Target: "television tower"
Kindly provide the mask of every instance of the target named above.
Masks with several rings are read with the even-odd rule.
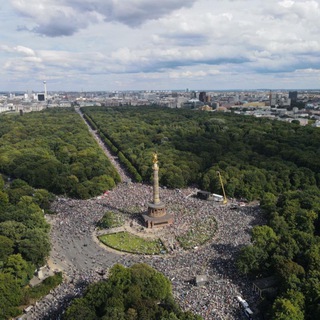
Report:
[[[47,100],[47,90],[46,81],[43,81],[44,87],[44,98],[46,102]]]

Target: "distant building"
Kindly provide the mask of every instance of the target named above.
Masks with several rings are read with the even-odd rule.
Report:
[[[191,109],[195,109],[199,108],[199,107],[204,105],[204,103],[197,99],[191,99],[189,100],[181,105],[182,108]]]
[[[307,118],[296,118],[294,119],[289,119],[292,120],[288,122],[290,122],[295,121],[293,120],[298,121],[300,122],[298,123],[302,126],[304,126],[308,125],[309,121]]]
[[[7,103],[2,105],[0,103],[0,113],[4,112],[13,111],[15,110],[14,105],[12,103],[8,104]]]
[[[278,95],[273,93],[270,90],[269,96],[269,100],[270,106],[274,107],[275,106],[278,104],[279,100],[279,99]]]
[[[316,127],[318,127],[319,129],[320,125],[320,120],[316,120],[314,124],[311,126]]]
[[[255,102],[249,102],[243,103],[242,107],[246,108],[249,107],[254,107],[258,108],[265,107],[265,102],[253,101]]]
[[[212,111],[212,107],[211,107],[207,105],[203,105],[205,106],[201,106],[200,105],[199,110],[204,111]]]
[[[224,112],[228,111],[227,107],[223,106],[220,106],[216,108],[216,111]]]
[[[38,93],[37,96],[37,100],[40,101],[45,101],[45,94],[43,93]]]
[[[177,100],[176,107],[179,108],[183,107],[183,104],[189,100],[185,97],[179,97],[181,96],[177,97]]]
[[[296,91],[290,91],[289,94],[289,100],[290,98],[292,102],[296,102],[298,97],[298,92]]]
[[[219,102],[212,102],[211,104],[212,108],[218,108],[220,106]]]
[[[208,101],[207,100],[206,92],[200,92],[199,95],[199,100],[204,103]]]

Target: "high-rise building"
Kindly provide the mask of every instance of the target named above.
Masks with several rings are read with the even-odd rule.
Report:
[[[200,101],[205,103],[206,102],[207,102],[206,92],[200,92],[199,95],[199,99]]]
[[[296,91],[290,91],[289,94],[289,99],[291,99],[291,101],[297,101],[298,96],[298,92]]]
[[[38,93],[37,96],[38,101],[45,101],[45,94],[43,93]]]
[[[287,99],[291,102],[289,103],[291,107],[295,105],[296,105],[296,104],[298,97],[298,92],[296,91],[289,91],[289,99]]]

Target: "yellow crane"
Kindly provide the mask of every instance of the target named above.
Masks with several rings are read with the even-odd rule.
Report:
[[[220,182],[223,193],[223,204],[227,204],[227,199],[223,183],[222,178],[220,172],[221,171],[217,171],[217,173],[219,177]]]

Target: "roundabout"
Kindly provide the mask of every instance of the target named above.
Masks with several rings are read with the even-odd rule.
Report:
[[[235,210],[231,209],[231,205],[223,206],[188,196],[195,193],[194,189],[177,190],[161,189],[161,194],[166,201],[167,211],[175,214],[174,224],[163,228],[151,229],[144,227],[141,218],[141,214],[146,212],[148,204],[146,195],[152,194],[152,187],[147,185],[132,183],[122,183],[101,199],[82,200],[64,199],[57,199],[51,208],[57,213],[50,217],[52,227],[51,234],[53,246],[51,256],[52,263],[57,269],[62,270],[70,281],[92,282],[101,279],[102,272],[107,276],[109,270],[116,262],[128,267],[137,262],[147,263],[168,277],[172,283],[174,297],[184,310],[189,310],[201,315],[206,319],[238,319],[238,309],[237,304],[232,302],[236,295],[244,296],[250,304],[254,299],[250,282],[245,278],[239,275],[235,266],[235,257],[242,246],[250,243],[250,229],[255,225],[262,223],[259,208],[255,206],[242,207]],[[133,254],[112,249],[104,245],[98,240],[98,236],[116,231],[129,233],[147,240],[161,239],[168,253],[164,254],[145,254],[141,252]],[[97,224],[107,211],[116,212],[124,218],[124,224],[120,227],[108,230],[97,230]],[[197,274],[204,274],[209,278],[206,287],[195,287],[189,283]],[[196,225],[199,232],[196,238],[198,242],[186,249],[181,244],[180,238],[184,236],[189,239],[196,233]],[[206,237],[205,244],[199,245],[200,235]],[[67,290],[74,290],[74,285],[70,283]],[[212,223],[217,227],[213,228]]]
[[[174,212],[175,216],[178,220],[170,226],[166,226],[162,228],[155,228],[151,229],[144,226],[141,217],[144,213],[127,213],[124,219],[122,218],[124,214],[120,212],[111,211],[116,221],[123,220],[122,226],[117,225],[113,227],[97,230],[97,237],[103,244],[121,252],[125,252],[137,254],[159,254],[172,253],[178,249],[186,251],[203,245],[213,239],[217,229],[217,223],[213,215],[204,218],[194,213],[202,210],[199,208],[183,208],[183,206],[176,203],[168,203],[167,208],[170,212]],[[131,238],[131,241],[122,241],[124,237],[117,234],[127,233],[126,239]],[[122,212],[129,208],[121,209]],[[154,243],[161,244],[155,246]]]

